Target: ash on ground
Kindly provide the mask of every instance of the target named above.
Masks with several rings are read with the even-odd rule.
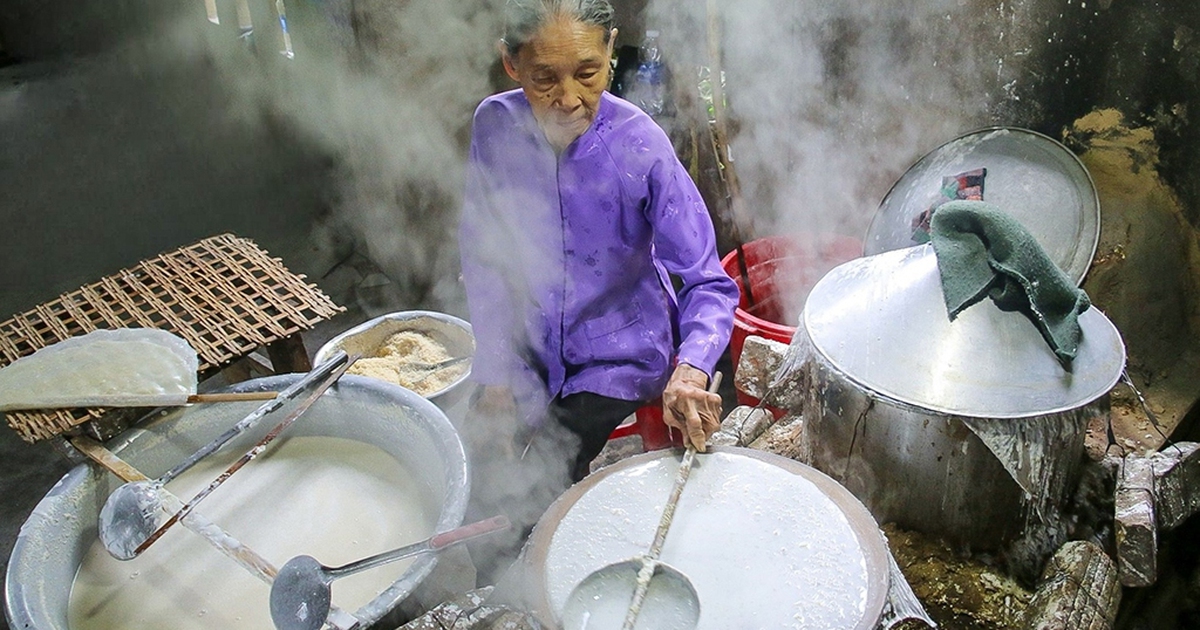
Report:
[[[942,630],[1016,630],[1022,628],[1026,609],[1033,594],[1000,571],[969,555],[957,552],[944,542],[913,532],[902,530],[891,523],[882,526],[890,548],[902,572],[920,601]],[[914,630],[927,627],[917,622],[907,621],[895,627],[904,630]]]

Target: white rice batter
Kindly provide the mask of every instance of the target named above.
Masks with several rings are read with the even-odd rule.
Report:
[[[269,451],[243,468],[195,509],[279,567],[295,555],[308,554],[327,566],[336,566],[431,536],[438,516],[437,507],[412,474],[379,447],[347,439],[323,437],[282,438]],[[269,612],[269,588],[188,529],[177,525],[135,560],[124,562],[111,558],[98,539],[86,553],[70,594],[69,623],[71,630],[155,629],[206,630],[217,628],[262,630],[273,627]],[[368,602],[403,573],[412,560],[405,560],[334,581],[333,602],[350,613]],[[166,486],[185,501],[210,482],[242,453],[238,452],[208,458]]]
[[[869,577],[862,545],[842,510],[810,480],[779,467],[750,457],[721,452],[699,456],[681,498],[660,559],[682,571],[694,584],[702,606],[698,629],[725,630],[736,628],[855,628],[865,614]],[[594,570],[647,552],[680,463],[676,456],[652,460],[608,475],[582,496],[563,517],[552,535],[544,576],[551,608],[560,614],[572,589]]]

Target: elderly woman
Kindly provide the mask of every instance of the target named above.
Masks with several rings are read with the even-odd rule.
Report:
[[[475,401],[474,423],[485,423],[489,441],[502,451],[546,443],[541,455],[565,459],[570,479],[580,480],[614,428],[637,408],[661,396],[666,422],[683,430],[699,451],[719,423],[720,397],[705,389],[728,340],[738,295],[736,286],[719,265],[712,222],[702,200],[664,132],[637,107],[606,92],[615,37],[612,6],[605,0],[509,0],[500,51],[505,71],[521,88],[488,97],[475,111],[460,239],[463,273],[477,348],[472,374],[482,387]]]

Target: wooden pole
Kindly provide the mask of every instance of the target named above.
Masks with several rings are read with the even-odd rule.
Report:
[[[730,216],[733,234],[736,245],[736,257],[743,288],[748,306],[752,306],[756,303],[748,271],[744,249],[744,239],[741,229],[741,217],[745,215],[745,209],[738,177],[729,153],[728,134],[722,80],[723,76],[720,19],[716,0],[707,0],[707,39],[710,62],[709,78],[713,104],[713,142],[719,168],[725,182],[729,197]]]

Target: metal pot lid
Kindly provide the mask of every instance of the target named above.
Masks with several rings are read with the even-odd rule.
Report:
[[[699,456],[678,504],[660,559],[685,574],[695,587],[700,603],[698,630],[737,628],[837,628],[873,630],[880,619],[889,585],[887,548],[873,518],[849,491],[815,469],[777,455],[741,448],[719,447]],[[557,621],[572,590],[594,570],[647,552],[679,466],[679,450],[644,453],[609,466],[571,487],[541,518],[524,552],[540,601],[534,604],[541,613]]]
[[[905,172],[884,197],[864,239],[864,256],[918,245],[921,241],[914,240],[913,220],[942,197],[942,178],[979,168],[987,168],[982,198],[1014,216],[1034,237],[1056,264],[1079,285],[1087,272],[1098,244],[1100,212],[1099,200],[1091,176],[1076,156],[1060,143],[1049,137],[1029,130],[1009,127],[993,127],[969,133],[947,143],[924,156]]]
[[[1003,312],[987,298],[965,310],[951,323],[944,302],[936,256],[931,246],[924,245],[858,259],[835,268],[818,283],[809,296],[799,324],[812,341],[815,351],[856,384],[884,397],[944,414],[989,418],[1031,417],[1075,409],[1104,395],[1116,383],[1124,367],[1125,350],[1117,328],[1095,307],[1090,308],[1078,317],[1084,335],[1070,371],[1063,368],[1032,322],[1019,312]]]

